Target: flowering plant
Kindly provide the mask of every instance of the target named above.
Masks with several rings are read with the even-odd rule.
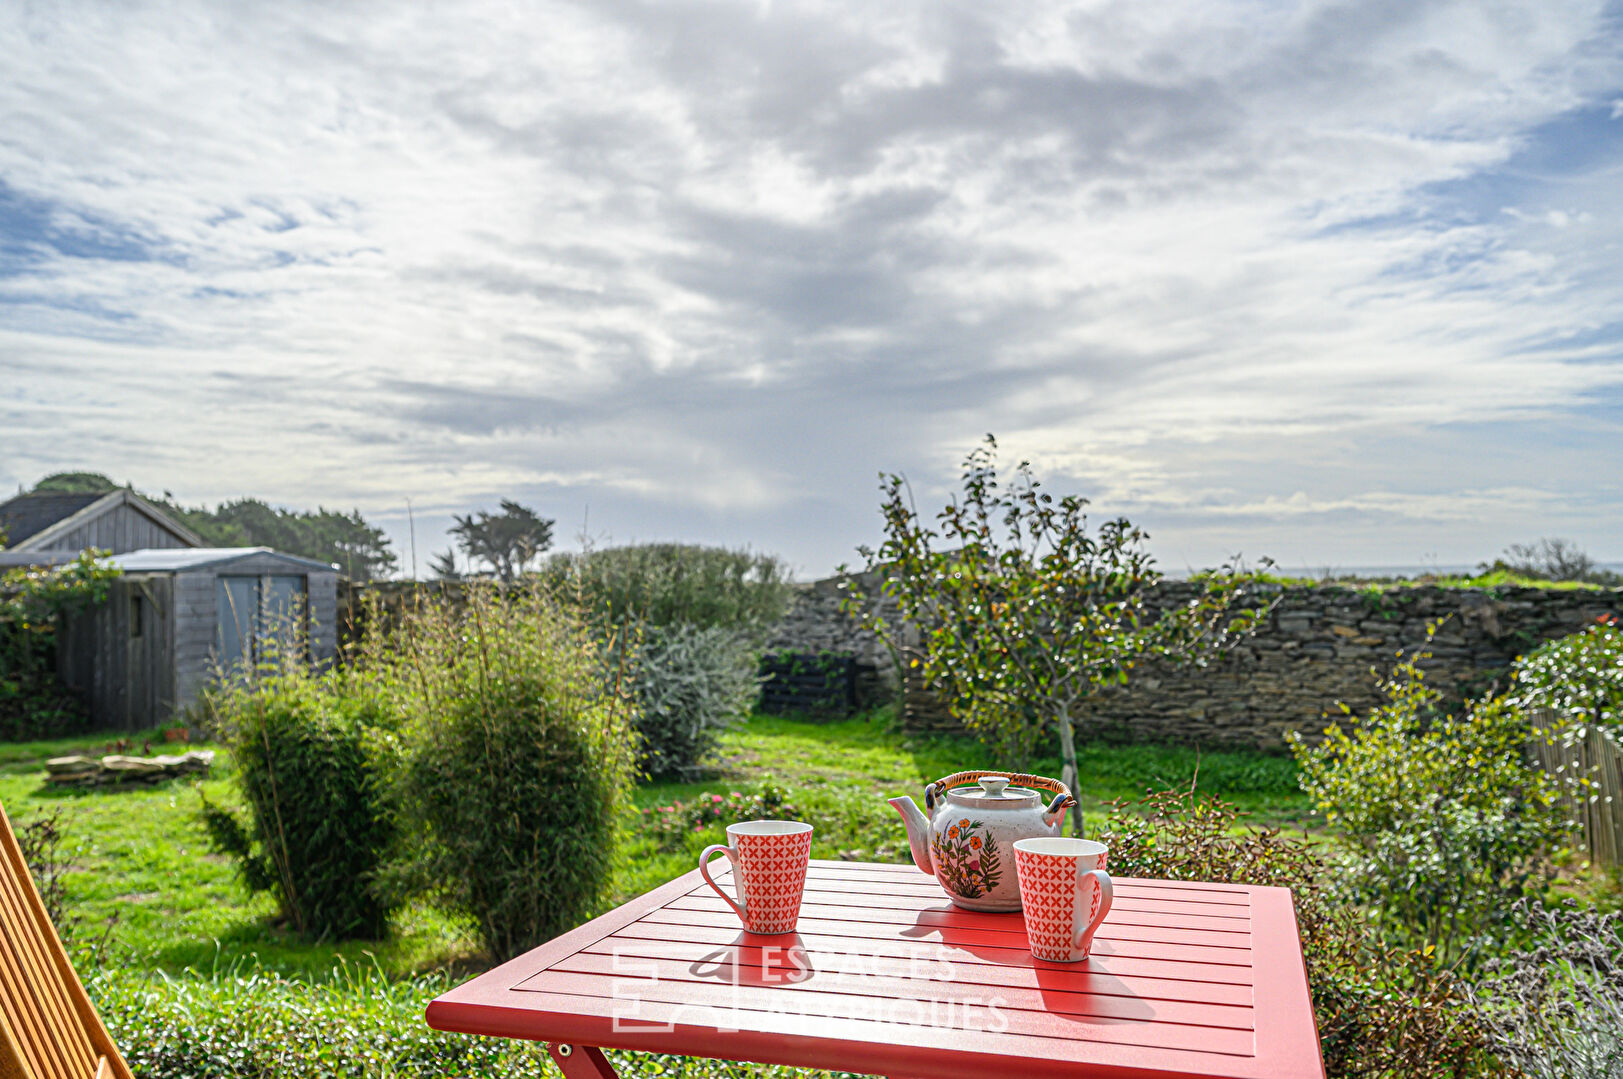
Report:
[[[1545,713],[1560,725],[1555,734],[1565,739],[1582,739],[1591,725],[1616,737],[1623,735],[1623,627],[1615,615],[1604,614],[1587,630],[1543,644],[1517,661],[1514,703],[1526,710]]]
[[[760,819],[803,820],[803,813],[788,801],[786,791],[772,783],[763,783],[754,791],[743,792],[735,790],[725,795],[703,791],[687,802],[676,800],[669,804],[646,808],[640,811],[640,821],[644,831],[653,838],[661,850],[677,850],[684,846],[692,835],[712,835],[729,825],[740,821]]]

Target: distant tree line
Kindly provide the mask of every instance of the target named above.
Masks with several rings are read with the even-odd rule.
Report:
[[[351,579],[364,580],[391,575],[398,566],[398,558],[384,532],[366,522],[357,509],[345,513],[320,507],[313,511],[276,508],[259,499],[243,498],[213,506],[185,507],[176,502],[170,491],[158,496],[136,492],[197,534],[208,547],[264,546],[338,566]],[[104,474],[92,472],[61,472],[46,477],[33,487],[33,493],[108,493],[122,488]]]

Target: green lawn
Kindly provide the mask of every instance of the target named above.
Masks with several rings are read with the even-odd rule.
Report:
[[[478,962],[471,933],[434,910],[416,907],[399,915],[392,938],[381,942],[310,943],[276,926],[269,897],[248,897],[228,861],[210,850],[197,812],[201,795],[229,805],[237,801],[226,755],[220,754],[213,777],[200,783],[172,782],[153,788],[87,791],[48,789],[40,764],[46,756],[107,742],[105,738],[0,747],[0,801],[19,825],[40,809],[58,805],[66,810],[69,902],[88,927],[117,915],[109,946],[119,962],[164,971],[223,969],[247,960],[289,975],[325,973],[343,959],[399,975],[446,967],[464,971]],[[761,716],[725,734],[718,773],[703,783],[653,783],[639,788],[634,801],[643,808],[775,782],[817,826],[815,856],[907,861],[906,831],[885,799],[903,793],[919,798],[924,783],[959,769],[994,766],[978,743],[962,738],[915,738],[895,732],[882,712],[876,717],[820,722]],[[1295,788],[1295,766],[1288,758],[1254,753],[1206,753],[1150,746],[1094,746],[1082,752],[1083,800],[1090,826],[1098,823],[1105,800],[1138,796],[1148,787],[1187,784],[1199,767],[1200,786],[1239,803],[1262,821],[1292,823],[1305,819],[1306,802]],[[694,836],[677,851],[660,851],[629,819],[612,903],[628,898],[692,868],[703,845],[722,839],[721,831]],[[1058,760],[1043,760],[1035,771],[1057,776]]]
[[[246,894],[228,861],[210,850],[198,814],[200,795],[224,804],[238,803],[227,757],[221,753],[212,778],[124,790],[66,791],[46,787],[41,762],[49,755],[105,746],[104,738],[0,747],[0,801],[19,827],[41,809],[63,807],[69,912],[80,919],[83,939],[116,917],[92,990],[119,1018],[119,1028],[139,1041],[144,1015],[171,1014],[184,1027],[212,1008],[220,1038],[259,1039],[248,1020],[296,1027],[301,1009],[349,1006],[402,1036],[420,1026],[421,1005],[437,987],[483,967],[472,933],[426,906],[403,911],[387,941],[337,943],[299,939],[276,924],[271,900]],[[924,783],[957,770],[993,766],[982,747],[964,738],[911,738],[894,730],[884,714],[825,723],[761,716],[725,734],[717,770],[707,782],[648,784],[636,790],[635,803],[644,810],[702,794],[750,791],[774,783],[816,827],[815,856],[907,861],[906,831],[885,799],[905,792],[918,798]],[[1200,787],[1240,804],[1262,822],[1292,824],[1305,820],[1306,802],[1295,786],[1295,765],[1286,757],[1244,752],[1209,753],[1145,746],[1093,746],[1083,751],[1083,801],[1090,826],[1098,823],[1105,800],[1134,798],[1148,788],[1187,785],[1199,767]],[[640,815],[628,814],[611,905],[691,869],[702,846],[723,838],[720,825],[663,850],[640,827]],[[729,1069],[657,1058],[636,1058],[627,1074],[788,1076],[822,1074],[775,1069]],[[487,1074],[549,1074],[550,1066],[524,1054],[504,1056]],[[408,978],[398,991],[370,987],[366,978]],[[1057,776],[1058,760],[1043,760],[1034,771]],[[487,1073],[471,1058],[458,1065],[459,1073]],[[147,973],[166,975],[171,981],[145,982]]]
[[[907,838],[899,815],[886,803],[889,797],[907,793],[921,803],[924,784],[960,770],[998,766],[983,747],[966,737],[913,737],[894,730],[883,712],[875,716],[820,723],[761,715],[724,736],[720,767],[715,778],[691,783],[661,782],[640,787],[635,802],[644,808],[691,800],[700,793],[746,792],[766,781],[780,785],[815,824],[813,856],[908,862]],[[1287,756],[1247,752],[1204,752],[1174,747],[1092,745],[1080,750],[1081,798],[1089,828],[1102,822],[1106,802],[1135,799],[1150,789],[1186,786],[1198,776],[1198,786],[1239,805],[1258,823],[1299,826],[1307,820],[1308,803],[1297,787],[1295,762]],[[680,852],[661,852],[634,829],[628,829],[625,860],[616,892],[625,899],[693,867],[699,850],[722,835],[694,836]],[[1035,762],[1035,773],[1057,777],[1062,770],[1057,756]]]
[[[313,944],[299,939],[273,924],[274,905],[267,896],[250,897],[238,883],[230,861],[210,850],[198,813],[200,796],[233,805],[237,800],[225,754],[220,753],[213,777],[203,782],[172,781],[152,788],[82,791],[47,788],[39,765],[13,762],[0,768],[0,802],[18,827],[40,810],[63,808],[64,853],[71,868],[65,879],[69,904],[88,932],[115,917],[108,954],[120,963],[174,972],[189,968],[208,970],[255,958],[267,968],[293,974],[329,971],[341,957],[368,965],[373,957],[387,970],[400,973],[444,963],[468,952],[471,939],[433,911],[417,910],[404,914],[392,939],[377,943]]]

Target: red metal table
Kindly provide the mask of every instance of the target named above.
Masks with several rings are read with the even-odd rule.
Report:
[[[1098,932],[1092,958],[1080,964],[1045,963],[1030,956],[1020,915],[973,913],[952,906],[934,881],[910,866],[813,860],[796,935],[754,937],[693,871],[443,995],[428,1005],[427,1022],[437,1029],[545,1041],[568,1079],[606,1079],[615,1075],[598,1046],[928,1079],[999,1076],[1206,1077],[1293,1079],[1324,1076],[1290,894],[1287,889],[1117,878],[1114,907]]]

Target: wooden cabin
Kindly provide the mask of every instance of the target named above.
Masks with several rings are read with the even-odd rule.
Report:
[[[107,603],[65,619],[58,640],[58,670],[65,685],[83,694],[96,727],[136,730],[160,726],[196,701],[202,689],[224,671],[262,659],[277,640],[292,634],[304,640],[310,661],[325,666],[336,657],[336,614],[338,574],[335,566],[263,548],[144,549],[110,558],[124,573],[112,583]]]
[[[337,567],[265,548],[205,548],[195,534],[129,489],[104,494],[22,494],[0,504],[0,524],[7,546],[0,550],[0,567],[62,565],[89,547],[107,551],[123,574],[111,583],[106,604],[64,618],[57,637],[58,674],[65,685],[83,695],[94,727],[132,730],[158,727],[195,702],[200,692],[219,672],[261,659],[274,638],[291,630],[302,637],[310,659],[321,666],[336,657]]]
[[[46,566],[70,562],[86,549],[93,548],[120,554],[139,550],[201,547],[202,541],[196,534],[130,490],[123,489],[103,494],[71,494],[49,493],[20,494],[0,504],[0,568],[23,565]]]

